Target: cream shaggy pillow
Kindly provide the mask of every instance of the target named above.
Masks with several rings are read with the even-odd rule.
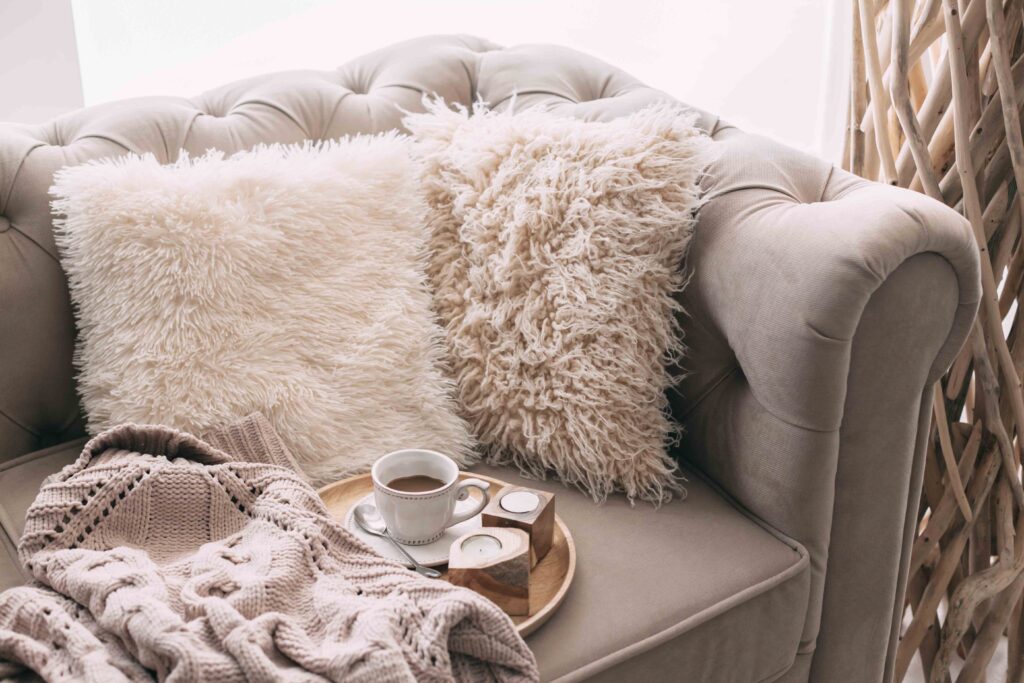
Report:
[[[259,148],[227,158],[215,152],[162,167],[153,156],[131,156],[63,169],[53,188],[58,240],[78,321],[78,385],[92,433],[122,422],[157,423],[199,433],[258,411],[266,414],[308,475],[319,485],[368,468],[375,459],[392,450],[412,446],[444,451],[463,465],[471,461],[472,442],[464,422],[456,415],[452,384],[439,364],[444,358],[442,331],[434,316],[425,274],[425,209],[409,139],[392,134],[316,145]]]
[[[682,261],[694,224],[706,137],[692,125],[693,118],[675,106],[658,105],[610,122],[583,122],[536,109],[513,114],[491,112],[480,104],[470,113],[433,101],[426,112],[405,119],[424,162],[424,181],[430,209],[432,259],[428,270],[435,289],[435,305],[446,327],[449,357],[457,379],[459,401],[490,461],[513,464],[536,477],[551,472],[600,500],[620,489],[631,499],[668,500],[679,487],[676,467],[665,451],[678,432],[668,413],[666,391],[674,380],[667,368],[682,352],[676,295],[683,285]]]

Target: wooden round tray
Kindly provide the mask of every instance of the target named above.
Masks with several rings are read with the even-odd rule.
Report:
[[[556,513],[552,547],[541,561],[530,571],[530,614],[526,616],[515,616],[511,617],[521,635],[525,636],[533,632],[547,621],[563,601],[574,576],[576,564],[576,552],[571,532]],[[319,490],[319,494],[334,519],[343,524],[350,508],[373,490],[370,474],[364,474],[327,485]],[[461,472],[460,478],[474,477],[492,483],[492,496],[509,483],[479,474]],[[446,570],[441,578],[446,578]]]

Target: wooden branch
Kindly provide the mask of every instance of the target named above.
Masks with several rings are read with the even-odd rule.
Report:
[[[986,15],[989,26],[992,61],[997,78],[1006,140],[1011,160],[1014,178],[1018,192],[1024,191],[1024,141],[1022,137],[1017,94],[1007,44],[1007,33],[1001,0],[986,0]],[[1017,434],[1024,433],[1024,421],[1017,419]],[[1024,210],[1024,204],[1017,200],[1018,210]]]
[[[858,2],[851,3],[854,29],[852,43],[851,70],[850,117],[847,136],[849,148],[846,154],[847,161],[844,167],[858,175],[862,175],[864,171],[864,145],[865,135],[859,124],[867,107],[867,100],[865,82],[865,71],[863,47],[863,34],[860,28],[860,16]]]
[[[920,191],[966,215],[980,253],[982,296],[979,318],[932,398],[933,421],[925,448],[923,487],[909,565],[905,604],[912,614],[897,648],[894,679],[903,679],[912,658],[919,656],[929,681],[947,681],[954,659],[962,659],[958,681],[981,681],[1003,632],[1009,635],[1007,680],[1024,683],[1024,545],[1016,537],[1024,532],[1024,487],[1021,483],[1021,441],[1024,435],[1024,258],[1024,136],[1021,126],[1021,107],[1024,102],[1024,0],[864,0],[853,7],[854,50],[844,165],[863,176]],[[943,628],[939,629],[940,606],[947,608]]]
[[[960,475],[952,447],[945,408],[945,403],[940,384],[936,383],[933,390],[933,416],[937,427],[940,445],[951,489],[964,517],[968,522],[972,521],[972,513]]]
[[[976,377],[981,385],[981,393],[985,407],[983,422],[985,426],[996,438],[998,449],[1005,474],[1012,483],[1011,489],[1018,506],[1024,507],[1024,494],[1017,473],[1017,465],[1014,459],[1013,447],[1001,419],[998,404],[998,385],[985,345],[985,339],[979,326],[976,322],[970,340],[974,356]],[[1005,345],[1005,340],[1000,332],[999,340]]]
[[[919,119],[922,131],[922,135],[926,138],[932,138],[942,118],[949,112],[952,92],[947,59],[944,55],[929,86],[929,90],[919,111]],[[908,186],[914,170],[909,147],[905,147],[900,153],[897,165],[901,185]],[[952,131],[952,122],[950,117],[948,130]]]
[[[1024,642],[1022,642],[1024,631],[1021,627],[1021,620],[1024,615],[1022,600],[1019,599],[1014,607],[1014,611],[1011,617],[1009,631],[1007,635],[1008,642],[1007,663],[1007,683],[1024,683]]]
[[[1009,149],[1014,175],[1018,188],[1024,188],[1024,143],[1022,139],[1018,100],[1005,35],[1006,31],[1001,0],[987,0],[986,5],[988,22],[990,29],[990,40],[992,60],[998,83],[1006,139]]]
[[[976,606],[983,600],[993,597],[1010,587],[1021,575],[1024,570],[1024,552],[1011,553],[1012,563],[998,562],[994,565],[971,575],[958,587],[950,600],[949,613],[943,628],[942,641],[932,669],[932,683],[936,683],[936,677],[948,671],[953,651],[965,633]],[[1009,615],[1009,608],[998,625],[1000,635]],[[1024,533],[1024,516],[1022,516],[1016,533]]]
[[[918,654],[926,679],[930,677],[933,661],[940,645],[939,634],[941,629],[937,615],[933,615],[932,623],[928,625],[918,649]],[[912,576],[908,582],[907,595],[911,609],[916,613],[924,590],[929,582],[930,573],[923,571]]]
[[[1001,123],[1003,117],[1001,98],[993,98],[986,106],[980,118],[972,130],[970,140],[972,162],[977,166],[989,164],[1000,149],[1001,144],[1005,138],[1005,129]],[[958,201],[962,195],[958,170],[955,164],[951,164],[944,170],[946,174],[939,184],[947,203]],[[1024,95],[1024,60],[1019,58],[1012,68],[1016,97],[1019,102]]]
[[[960,524],[953,530],[923,594],[919,608],[904,634],[897,652],[894,680],[902,680],[913,656],[925,635],[929,624],[945,595],[946,590],[959,564],[971,530],[971,523],[962,519]],[[977,513],[987,497],[999,471],[999,456],[995,450],[991,450],[983,457],[982,462],[969,486],[968,496],[972,503],[972,510]]]
[[[912,6],[910,0],[893,0],[893,10],[894,16],[892,36],[893,72],[891,83],[892,102],[894,107],[926,193],[934,199],[942,201],[942,197],[927,146],[920,129],[909,90],[909,38]],[[897,179],[898,175],[894,166],[892,177]],[[965,498],[962,506],[967,509]],[[955,473],[955,467],[950,470]],[[943,422],[945,417],[943,409]]]
[[[972,2],[967,8],[964,17],[962,32],[970,42],[977,42],[980,37],[981,31],[985,24],[985,19],[983,3]],[[871,134],[874,130],[873,111],[869,108],[865,113],[860,126],[863,131],[867,134]],[[948,72],[948,68],[939,67],[939,74],[943,71]],[[946,100],[948,104],[948,100],[948,94]]]
[[[995,607],[986,619],[957,679],[958,683],[979,683],[985,680],[987,664],[992,657],[1001,638],[1015,606],[1020,599],[1024,584],[1024,575],[1019,574],[996,603]]]
[[[969,151],[969,134],[966,113],[969,96],[965,71],[962,34],[955,0],[943,0],[949,48],[950,68],[954,94],[954,130],[956,142],[956,160],[961,181],[967,217],[974,231],[981,257],[982,272],[983,308],[982,318],[989,328],[989,334],[995,346],[1005,385],[1010,393],[1017,431],[1024,434],[1024,389],[1013,365],[1002,329],[999,313],[997,288],[982,224],[982,211],[978,194],[973,165]],[[1013,489],[1018,506],[1024,507],[1024,492],[1018,480]],[[998,382],[993,386],[984,387],[986,393],[995,392],[996,406],[998,402]],[[1003,441],[1009,443],[1004,431],[1000,450],[1004,452]],[[984,344],[981,331],[977,329],[975,335]],[[976,365],[980,357],[975,350]]]
[[[940,540],[949,528],[953,521],[956,508],[955,497],[951,490],[947,490],[941,501],[933,510],[925,529],[915,540],[912,547],[909,573],[912,577],[924,563],[927,556],[937,549]],[[977,422],[965,447],[960,460],[960,474],[966,478],[972,474],[982,441],[982,428],[981,423]]]
[[[983,224],[986,240],[991,244],[994,236],[1001,225],[1005,222],[1010,206],[1009,183],[1005,181],[1000,184],[989,200],[983,214]],[[998,272],[998,256],[992,256],[992,262],[993,272]]]
[[[873,0],[857,0],[859,10],[866,71],[870,94],[870,99],[875,125],[875,141],[881,164],[883,182],[896,183],[897,176],[886,118],[889,105],[887,92],[882,83],[877,41],[873,28]]]
[[[954,362],[947,375],[947,382],[945,395],[949,400],[954,401],[962,397],[971,378],[970,371],[971,356],[969,349],[965,347],[960,352]],[[957,410],[954,414],[958,414]]]

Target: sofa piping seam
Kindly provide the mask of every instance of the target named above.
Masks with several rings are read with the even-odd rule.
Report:
[[[80,446],[76,447],[76,451],[80,454],[90,437],[81,437],[45,448],[28,452],[6,461],[0,462],[0,477],[2,477],[3,473],[29,462],[49,456],[52,450],[54,452],[65,448],[72,444],[81,442]]]

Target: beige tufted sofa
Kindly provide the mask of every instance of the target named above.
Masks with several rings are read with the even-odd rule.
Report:
[[[689,262],[694,277],[685,298],[689,374],[673,398],[673,409],[688,431],[679,454],[693,471],[690,499],[656,510],[615,499],[600,507],[549,482],[578,541],[580,568],[566,603],[549,623],[529,638],[546,680],[873,681],[890,679],[910,545],[921,485],[931,383],[947,368],[971,325],[979,298],[978,261],[969,228],[959,215],[919,194],[867,182],[703,113],[699,123],[716,140],[717,157],[706,178],[707,195]],[[411,40],[354,60],[334,71],[298,71],[251,78],[190,98],[147,98],[94,106],[39,126],[0,125],[0,588],[23,580],[14,555],[25,511],[43,478],[77,456],[84,434],[72,367],[74,321],[53,238],[47,190],[57,168],[105,156],[149,152],[166,162],[213,147],[232,152],[260,143],[322,139],[398,127],[402,109],[419,110],[422,93],[434,92],[453,102],[486,101],[501,108],[516,92],[519,106],[544,104],[581,119],[608,119],[668,97],[605,63],[565,48],[535,45],[504,48],[468,35]],[[513,472],[480,469],[515,480]]]

